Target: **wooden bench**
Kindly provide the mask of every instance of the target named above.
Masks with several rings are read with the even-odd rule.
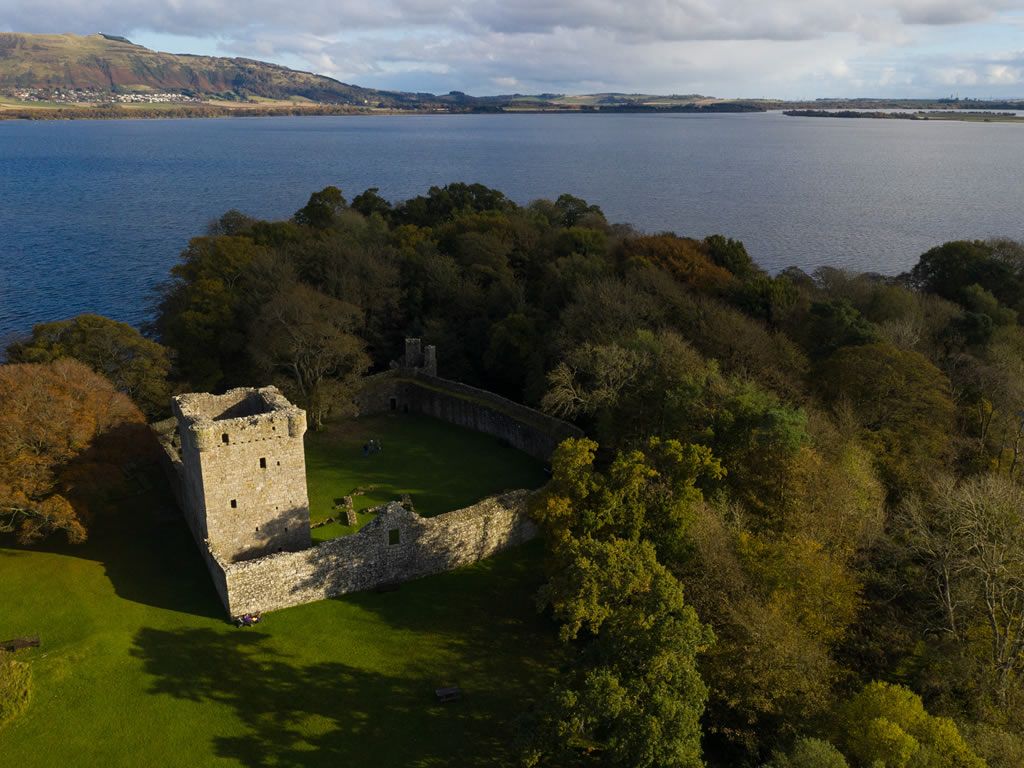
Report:
[[[447,703],[460,700],[462,696],[462,692],[460,688],[456,686],[449,686],[436,689],[435,692],[436,699],[438,703]]]
[[[40,646],[40,640],[38,635],[29,637],[15,638],[10,640],[0,641],[0,650],[14,652],[21,649]]]

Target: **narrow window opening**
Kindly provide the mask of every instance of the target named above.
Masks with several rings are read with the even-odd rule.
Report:
[[[388,530],[388,542],[389,546],[399,545],[400,541],[400,529],[397,528]]]
[[[409,405],[405,404],[402,409],[403,413],[407,414],[409,411],[408,406]]]
[[[259,463],[260,461],[260,468],[265,469],[267,468],[267,462],[266,458],[260,458]]]
[[[222,442],[225,444],[229,444],[229,437],[228,433],[223,433],[222,436]]]
[[[397,409],[397,399],[393,397],[391,398],[390,399],[390,410],[392,411],[396,411]]]
[[[235,499],[231,499],[230,504],[231,508],[237,508],[237,500]]]
[[[259,532],[259,527],[258,525],[255,529],[256,532]]]
[[[276,463],[277,466],[280,466],[282,462],[278,461]]]

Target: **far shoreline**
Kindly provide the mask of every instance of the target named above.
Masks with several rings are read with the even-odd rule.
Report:
[[[232,107],[215,105],[191,106],[177,106],[161,109],[142,107],[135,108],[94,106],[88,105],[64,107],[26,107],[0,104],[0,121],[47,122],[86,120],[90,121],[109,120],[192,119],[256,117],[325,117],[348,116],[483,115],[552,114],[587,115],[642,114],[690,114],[705,115],[728,114],[763,114],[774,110],[714,105],[710,108],[688,105],[652,108],[640,106],[630,107],[578,108],[425,109],[362,108],[346,105],[309,105],[262,107]]]

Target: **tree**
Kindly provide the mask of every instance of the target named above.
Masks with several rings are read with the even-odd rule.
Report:
[[[992,294],[1000,303],[1013,310],[1021,310],[1024,299],[1024,265],[1013,256],[1013,249],[981,241],[952,241],[931,249],[922,255],[909,274],[910,282],[920,289],[959,303],[965,303],[971,299],[968,289],[977,286]]]
[[[363,215],[369,217],[376,213],[386,217],[391,213],[392,209],[391,203],[378,194],[379,188],[373,187],[356,196],[352,201],[351,207]]]
[[[78,361],[63,359],[48,364],[13,364],[0,366],[0,499],[0,531],[16,532],[21,542],[32,543],[58,530],[72,543],[85,540],[92,508],[102,503],[103,495],[123,483],[121,467],[152,448],[152,438],[141,412],[106,380]]]
[[[810,308],[810,316],[805,326],[805,346],[812,357],[818,359],[826,357],[842,347],[869,344],[878,341],[878,331],[846,299],[834,299],[822,302],[814,302]]]
[[[15,660],[12,655],[0,649],[0,728],[24,712],[28,705],[31,696],[32,682],[31,667],[26,663]]]
[[[619,258],[626,264],[647,264],[664,270],[676,280],[701,292],[714,295],[722,293],[734,280],[733,275],[726,269],[714,263],[706,252],[705,246],[698,241],[669,234],[628,238],[622,243]]]
[[[604,222],[604,214],[599,206],[590,204],[585,200],[569,194],[561,194],[554,203],[554,208],[561,216],[560,225],[567,228],[572,227],[587,219],[594,219]]]
[[[231,236],[246,234],[258,221],[236,209],[231,209],[223,214],[220,218],[210,223],[207,228],[207,235],[212,236],[226,235]]]
[[[251,365],[247,349],[249,324],[257,309],[283,282],[292,278],[290,270],[276,259],[270,249],[256,244],[249,236],[195,237],[183,253],[180,263],[171,268],[172,279],[164,286],[153,328],[160,341],[175,351],[177,367],[190,388],[196,391],[213,391],[229,385],[247,383],[250,379]]]
[[[318,230],[328,229],[334,222],[337,216],[348,206],[340,188],[333,186],[329,186],[317,192],[312,193],[306,205],[295,213],[294,220],[296,224]]]
[[[659,559],[677,548],[693,507],[702,497],[695,484],[699,475],[720,471],[710,452],[701,447],[651,439],[645,450],[619,454],[605,475],[594,468],[597,445],[594,441],[568,439],[555,450],[552,483],[532,511],[547,533],[550,579],[539,598],[561,624],[560,638],[578,648],[578,662],[553,691],[543,725],[528,757],[534,765],[545,757],[558,759],[584,746],[599,749],[610,765],[679,768],[702,767],[699,723],[707,691],[696,669],[696,656],[710,646],[714,637],[684,600],[682,586]]]
[[[708,256],[713,263],[727,270],[741,280],[748,280],[763,273],[750,257],[744,245],[741,241],[715,234],[705,238],[703,244]]]
[[[555,617],[564,622],[560,634],[565,642],[587,637],[578,666],[553,690],[548,737],[533,754],[562,755],[586,744],[601,750],[607,764],[643,768],[702,768],[700,722],[707,691],[696,669],[696,657],[713,642],[713,635],[697,618],[692,608],[684,603],[682,586],[658,560],[653,546],[647,542],[615,538],[599,541],[587,536],[568,545],[566,568],[556,575],[548,592]]]
[[[251,353],[256,364],[279,382],[283,390],[308,411],[314,429],[320,429],[328,415],[351,401],[360,378],[371,363],[361,339],[353,333],[361,321],[358,308],[327,296],[303,284],[293,284],[284,288],[262,308],[253,327]]]
[[[986,673],[981,686],[995,692],[999,703],[1005,707],[1012,687],[1017,685],[1024,670],[1024,489],[1004,475],[988,475],[957,482],[949,478],[938,481],[927,497],[910,499],[902,507],[901,520],[910,552],[926,566],[930,590],[944,630],[973,657],[982,656]]]
[[[842,754],[831,743],[820,739],[803,737],[797,740],[789,754],[777,754],[768,768],[848,768],[848,763]]]
[[[588,439],[568,439],[559,445],[552,457],[552,480],[533,508],[533,513],[549,537],[549,544],[557,560],[564,544],[586,537],[602,539],[617,537],[633,540],[646,539],[657,546],[661,555],[667,556],[677,549],[688,528],[693,511],[703,498],[697,483],[706,478],[716,479],[725,474],[720,464],[706,446],[682,444],[678,441],[650,438],[641,450],[624,451],[617,454],[604,474],[595,468],[598,444]]]
[[[948,379],[930,362],[917,352],[898,349],[884,342],[840,349],[821,366],[818,382],[826,400],[839,409],[848,402],[859,425],[863,441],[873,452],[883,478],[891,490],[898,494],[917,488],[947,464],[951,453],[951,438],[954,432],[954,411]]]
[[[734,757],[732,764],[752,760],[794,738],[807,724],[828,710],[840,672],[831,652],[843,639],[859,608],[859,582],[843,560],[809,537],[755,531],[745,526],[742,511],[733,506],[724,508],[706,504],[698,510],[690,529],[691,556],[673,563],[673,569],[687,588],[689,601],[716,634],[717,644],[701,658],[700,671],[710,690],[706,724],[708,748]]]
[[[67,356],[77,359],[108,379],[117,390],[127,395],[150,417],[165,413],[169,407],[170,387],[168,380],[171,366],[168,349],[145,338],[130,325],[92,314],[84,314],[67,320],[36,325],[29,339],[11,345],[6,352],[11,363],[48,363]]]
[[[566,417],[591,416],[603,446],[612,449],[632,448],[642,442],[645,435],[677,439],[686,443],[699,443],[709,446],[728,471],[725,481],[739,497],[762,510],[780,496],[780,482],[806,438],[806,414],[781,402],[774,393],[738,377],[724,377],[714,363],[709,363],[675,333],[641,331],[616,343],[580,345],[549,374],[549,388],[541,404],[552,413]]]
[[[480,184],[453,183],[442,187],[431,187],[426,196],[419,196],[401,203],[394,208],[393,215],[398,222],[423,227],[433,227],[450,219],[462,212],[502,211],[513,210],[516,206],[503,193]]]
[[[883,682],[871,682],[838,710],[835,725],[835,741],[856,767],[871,768],[986,768],[986,763],[969,748],[952,720],[930,715],[917,695],[904,687]]]

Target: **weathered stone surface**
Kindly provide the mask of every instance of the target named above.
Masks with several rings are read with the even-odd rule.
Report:
[[[393,412],[426,415],[499,438],[516,448],[540,460],[547,461],[559,443],[569,437],[583,437],[582,431],[570,424],[492,393],[463,384],[429,375],[419,370],[409,370],[398,368],[366,378],[355,402],[360,415]]]
[[[522,490],[484,499],[473,506],[425,519],[396,502],[390,503],[358,533],[329,541],[300,552],[284,552],[242,562],[217,564],[223,575],[229,613],[234,616],[260,611],[269,611],[447,571],[479,560],[533,538],[538,531],[526,513],[530,491]]]
[[[233,389],[223,395],[189,394],[174,397],[172,407],[177,419],[182,489],[179,494],[186,517],[198,541],[204,542],[219,560],[226,562],[255,557],[278,551],[304,549],[311,544],[303,440],[306,424],[304,412],[287,401],[275,387]]]

